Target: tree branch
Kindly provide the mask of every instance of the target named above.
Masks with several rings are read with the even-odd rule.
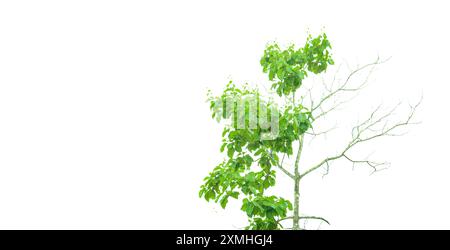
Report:
[[[380,108],[380,106],[375,109],[371,114],[368,119],[356,126],[352,130],[352,139],[340,153],[334,156],[326,158],[300,175],[301,178],[314,171],[326,164],[328,167],[330,162],[343,158],[355,164],[358,163],[364,163],[371,167],[376,171],[378,166],[385,165],[388,163],[378,163],[368,160],[354,160],[346,153],[352,148],[359,144],[384,136],[395,136],[399,134],[394,134],[396,129],[412,124],[417,124],[411,121],[415,114],[417,108],[421,103],[422,97],[417,104],[413,106],[410,105],[410,110],[409,114],[405,120],[389,126],[387,119],[392,116],[392,115],[399,105],[395,106],[392,110],[377,118],[375,118]],[[380,129],[376,129],[376,125],[384,123],[383,127]]]
[[[284,168],[282,167],[284,166],[278,165],[276,166],[284,173],[292,179],[295,179],[294,175]]]
[[[328,220],[327,220],[324,218],[316,216],[300,216],[299,219],[311,219],[320,220],[328,224],[329,225],[331,225]],[[294,219],[294,216],[288,216],[290,217],[286,217],[278,220],[277,223],[278,223],[282,221],[287,220]]]
[[[328,220],[325,219],[321,217],[315,216],[301,216],[300,219],[311,219],[320,220],[328,224],[329,225],[331,225]]]
[[[283,167],[284,157],[285,159],[285,155],[284,153],[281,161],[282,162],[278,162],[277,167],[284,173],[289,177],[294,180],[295,178],[295,176],[286,169]],[[273,156],[271,151],[270,155],[273,160]]]
[[[320,111],[318,114],[314,114],[315,121],[316,120],[337,109],[344,104],[352,100],[354,97],[344,100],[337,102],[337,100],[334,100],[334,104],[329,108],[325,109],[322,107],[329,101],[333,99],[339,94],[343,92],[357,92],[366,86],[369,78],[375,67],[376,66],[385,62],[390,59],[382,60],[378,57],[374,62],[361,66],[350,72],[345,81],[340,84],[336,89],[333,89],[333,86],[336,81],[336,76],[340,69],[340,65],[334,76],[330,86],[328,87],[324,80],[323,82],[324,88],[327,94],[321,97],[317,104],[314,105],[311,99],[311,114],[315,112]],[[370,68],[364,81],[360,84],[356,86],[349,86],[350,83],[354,76],[368,68]],[[311,90],[309,90],[310,98],[311,98]]]

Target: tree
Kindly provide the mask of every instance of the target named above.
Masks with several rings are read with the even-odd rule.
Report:
[[[327,174],[332,164],[338,160],[344,160],[352,164],[364,164],[377,171],[388,163],[356,158],[350,153],[351,149],[367,142],[381,137],[398,135],[398,129],[413,123],[412,119],[420,102],[411,107],[405,119],[394,123],[388,122],[399,105],[384,113],[380,107],[370,113],[365,120],[353,127],[350,141],[335,155],[326,157],[315,165],[300,169],[303,147],[306,136],[313,138],[329,131],[317,132],[317,122],[349,100],[342,97],[342,93],[357,93],[367,84],[367,80],[374,67],[383,62],[379,59],[350,71],[344,80],[323,84],[322,96],[314,98],[310,89],[302,88],[305,79],[310,75],[318,75],[326,71],[329,66],[334,64],[331,53],[331,45],[325,33],[315,37],[309,35],[304,46],[299,49],[292,45],[283,50],[277,43],[268,44],[260,61],[264,73],[267,73],[274,94],[266,96],[257,88],[246,85],[238,87],[230,80],[221,95],[215,96],[209,91],[208,98],[213,119],[226,122],[222,133],[223,141],[220,151],[226,154],[226,158],[209,173],[200,189],[199,196],[208,201],[213,201],[225,208],[230,198],[238,199],[242,196],[242,209],[249,217],[249,224],[245,229],[283,229],[281,221],[292,220],[292,229],[301,229],[299,222],[303,220],[318,220],[328,223],[326,219],[316,216],[303,216],[299,214],[300,196],[300,184],[303,179],[319,169],[325,169]],[[285,198],[266,194],[265,191],[275,185],[277,172],[287,175],[293,181],[293,203]],[[354,80],[355,76],[363,73],[367,74],[365,80],[355,85]],[[285,165],[285,158],[294,159],[293,169],[288,169]]]

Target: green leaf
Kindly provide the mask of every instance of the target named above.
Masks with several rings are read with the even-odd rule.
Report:
[[[226,195],[222,197],[220,201],[220,204],[223,209],[225,208],[228,202],[228,195]]]
[[[234,147],[227,147],[227,154],[229,158],[233,158],[234,152],[235,152],[233,148]],[[230,143],[228,146],[232,146]]]
[[[254,207],[252,203],[248,203],[246,207],[245,212],[246,212],[248,217],[252,217],[253,215],[253,213]]]
[[[230,196],[236,199],[238,199],[239,193],[240,192],[230,192],[229,195]]]
[[[253,163],[253,159],[250,155],[246,155],[245,154],[244,159],[247,165],[251,165]]]
[[[213,190],[209,190],[205,195],[205,198],[208,202],[210,199],[214,199],[216,196],[215,192]]]
[[[292,203],[290,201],[286,200],[288,209],[291,210],[293,209]]]

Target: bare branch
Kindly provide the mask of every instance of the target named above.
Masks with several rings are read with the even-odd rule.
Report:
[[[277,219],[277,223],[278,223],[285,220],[289,220],[295,218],[293,216],[290,216],[282,218],[278,220]]]
[[[305,220],[313,219],[318,220],[320,220],[328,224],[329,225],[331,225],[328,220],[325,219],[321,217],[317,216],[301,216],[298,218]],[[290,217],[286,217],[278,220],[277,223],[281,222],[281,221],[293,219],[295,218],[292,216],[288,216]]]
[[[323,178],[329,174],[330,167],[329,162],[326,162],[325,171],[325,172],[326,173],[322,174],[322,178]]]
[[[281,165],[276,166],[284,173],[292,179],[295,179],[294,175],[289,172],[289,171],[282,167],[284,166]]]
[[[312,132],[305,132],[305,134],[315,137],[323,135],[325,135],[333,130],[337,128],[337,125],[336,122],[334,126],[323,131],[317,132],[312,128]]]
[[[329,225],[331,225],[328,220],[325,219],[321,217],[315,216],[301,216],[300,219],[304,219],[307,220],[311,219],[320,220],[328,224]]]
[[[381,166],[386,166],[390,164],[387,162],[377,162],[366,159],[364,160],[355,160],[345,154],[342,156],[349,161],[353,163],[353,167],[357,164],[363,164],[367,165],[373,169],[372,174],[378,171],[385,169],[386,168],[378,168]]]
[[[326,93],[318,102],[315,106],[311,100],[311,111],[313,113],[320,110],[320,113],[314,115],[316,120],[337,109],[344,104],[352,100],[356,95],[348,99],[342,100],[338,102],[334,100],[334,104],[329,108],[325,109],[322,107],[331,100],[332,100],[339,94],[343,92],[358,92],[367,85],[370,76],[376,66],[387,61],[388,60],[381,60],[378,58],[373,62],[359,67],[354,70],[349,70],[351,71],[345,80],[335,89],[333,89],[333,86],[336,81],[336,76],[340,69],[340,65],[338,68],[329,87],[328,87],[324,80],[323,83]],[[365,69],[369,69],[364,81],[356,86],[349,86],[352,79],[360,72],[364,71]],[[311,90],[309,90],[310,97],[311,99]]]
[[[286,169],[283,167],[284,157],[285,159],[285,154],[283,154],[282,160],[277,165],[278,168],[289,177],[292,179],[295,179],[295,176]],[[270,155],[273,160],[273,156],[271,151]]]
[[[408,125],[417,124],[411,121],[416,112],[417,107],[421,104],[422,97],[415,106],[410,106],[410,112],[406,119],[403,121],[388,125],[388,119],[392,116],[399,105],[396,105],[393,109],[375,119],[380,109],[380,106],[375,109],[370,115],[368,119],[359,124],[352,129],[352,139],[340,153],[334,156],[326,158],[300,175],[301,178],[323,166],[326,165],[326,169],[328,174],[329,165],[331,162],[342,158],[348,160],[354,164],[361,163],[368,165],[376,171],[379,166],[387,165],[389,163],[379,163],[368,160],[355,160],[348,156],[347,152],[357,145],[383,136],[396,136],[395,131],[400,128]],[[380,129],[376,129],[376,125],[384,123],[383,127]]]

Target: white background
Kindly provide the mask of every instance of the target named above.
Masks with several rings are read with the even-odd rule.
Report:
[[[330,174],[322,179],[320,174],[311,175],[301,186],[301,213],[327,217],[332,226],[321,225],[321,229],[450,229],[450,167],[448,161],[449,56],[448,7],[444,1],[226,1],[1,1],[0,6],[0,229],[232,229],[245,227],[246,219],[237,202],[232,202],[226,210],[198,198],[197,194],[203,178],[224,157],[219,153],[221,126],[212,120],[205,100],[207,89],[220,90],[231,78],[237,83],[249,82],[269,86],[258,62],[267,42],[276,40],[282,44],[295,43],[303,45],[308,29],[314,34],[326,31],[332,43],[336,63],[347,61],[352,66],[373,61],[377,55],[393,58],[376,71],[368,88],[331,122],[343,123],[341,137],[348,136],[348,122],[382,102],[389,106],[401,100],[414,103],[423,92],[424,99],[416,118],[422,124],[408,128],[408,135],[378,141],[370,146],[376,159],[391,161],[391,168],[373,175],[364,167],[354,169],[344,161],[334,165]],[[332,153],[344,143],[332,133],[306,149],[305,167]],[[292,188],[287,178],[280,178],[278,192],[288,198]]]

